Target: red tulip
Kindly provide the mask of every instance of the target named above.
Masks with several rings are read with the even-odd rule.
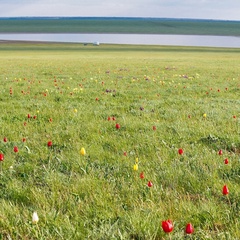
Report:
[[[0,153],[0,161],[3,161],[4,159],[4,154]]]
[[[220,155],[224,154],[222,153],[224,152],[220,149],[218,153]]]
[[[120,129],[120,124],[117,123],[116,125],[116,129]]]
[[[164,220],[166,221],[162,221],[162,228],[165,233],[169,233],[173,231],[173,224],[171,220]]]
[[[225,185],[224,184],[222,191],[223,195],[228,195],[229,194],[229,190],[227,186]]]
[[[17,146],[14,146],[14,149],[13,149],[16,154],[19,150]]]
[[[30,118],[31,118],[30,114],[28,114],[27,117]]]
[[[144,173],[142,171],[140,174],[140,178],[143,179],[144,179]]]
[[[194,231],[194,229],[191,223],[188,223],[186,226],[185,233],[188,234],[192,234]]]
[[[224,161],[225,164],[228,164],[229,162],[228,158],[227,157]]]
[[[152,187],[153,185],[153,184],[150,180],[147,185],[148,187]]]
[[[110,115],[109,117],[108,115],[108,121],[112,120],[111,119]]]
[[[52,145],[52,141],[48,141],[47,145],[49,146],[47,147],[51,147]]]
[[[155,131],[156,130],[156,126],[154,126],[151,128]]]
[[[181,156],[184,152],[183,149],[180,148],[178,151],[178,152]]]
[[[7,142],[7,138],[5,136],[3,140],[5,142]]]
[[[127,157],[127,152],[126,151],[123,153],[125,157],[126,155]]]

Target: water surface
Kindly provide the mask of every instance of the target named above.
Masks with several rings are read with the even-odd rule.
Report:
[[[200,46],[213,47],[217,47],[240,48],[240,36],[216,36],[194,35],[169,35],[147,34],[0,34],[0,40],[9,40],[32,41],[60,42],[85,43],[89,43],[91,44],[95,42],[110,44],[128,44],[151,45],[161,45],[184,46]]]

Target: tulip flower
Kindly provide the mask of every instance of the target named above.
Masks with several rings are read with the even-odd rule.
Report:
[[[222,155],[223,153],[224,152],[220,149],[218,152],[219,155]]]
[[[222,191],[223,195],[228,195],[229,194],[229,190],[227,186],[228,185],[224,185]]]
[[[194,231],[194,229],[191,223],[188,223],[186,226],[185,233],[188,234],[192,234]]]
[[[0,161],[3,161],[4,159],[4,154],[0,153]]]
[[[183,155],[184,152],[183,149],[180,148],[178,151],[179,155]]]
[[[134,164],[133,169],[135,171],[139,170],[138,169],[138,164]]]
[[[228,164],[229,162],[228,158],[227,157],[224,161],[225,164]]]
[[[37,212],[34,212],[32,216],[32,222],[33,224],[37,224],[39,220],[39,218]]]
[[[14,149],[13,149],[16,154],[19,150],[17,146],[14,146]]]
[[[140,174],[140,178],[143,179],[144,179],[144,173],[142,171]]]
[[[169,233],[173,231],[173,224],[171,220],[164,220],[166,221],[162,221],[162,228],[165,233]]]
[[[52,145],[52,141],[48,141],[47,145],[49,146],[47,147],[51,147]]]
[[[206,118],[207,116],[206,112],[205,114],[204,112],[203,117]]]
[[[82,156],[86,155],[86,152],[85,148],[82,147],[80,151],[80,153]]]
[[[150,181],[149,180],[147,185],[149,188],[153,186],[153,183]]]

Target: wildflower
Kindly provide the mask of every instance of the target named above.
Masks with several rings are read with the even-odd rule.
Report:
[[[166,221],[162,221],[162,228],[165,233],[169,233],[173,231],[173,224],[171,220],[164,220]]]
[[[33,212],[32,218],[32,222],[33,224],[37,224],[39,220],[39,218],[37,212]]]
[[[80,151],[80,153],[82,156],[86,155],[86,152],[85,148],[82,147]]]
[[[133,169],[135,171],[139,170],[138,169],[138,164],[136,164],[138,163],[134,164]]]

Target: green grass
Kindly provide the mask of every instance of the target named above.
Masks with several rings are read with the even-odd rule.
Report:
[[[185,19],[137,18],[47,18],[43,19],[39,18],[14,18],[6,19],[2,18],[0,21],[0,32],[3,33],[110,33],[155,34],[173,34],[196,35],[213,35],[236,36],[240,36],[240,21],[199,20]]]
[[[240,77],[239,72],[240,54],[237,49],[110,45],[102,45],[98,47],[69,44],[25,44],[0,44],[1,53],[0,58],[0,96],[1,108],[0,151],[5,157],[1,163],[0,186],[0,239],[170,239],[161,229],[161,220],[170,219],[174,222],[174,229],[170,236],[174,239],[226,239],[235,240],[240,238],[240,222],[239,218],[240,202],[240,154],[239,124],[240,112],[239,106]],[[193,224],[195,231],[192,236],[184,236],[184,228],[189,221]],[[35,210],[40,218],[38,224],[32,224],[32,215]],[[228,186],[230,192],[228,196],[221,195],[224,183]],[[132,169],[138,157],[138,172]],[[82,156],[79,152],[83,146],[86,150],[86,155]],[[178,152],[179,147],[185,151],[181,157]],[[153,182],[153,187],[147,187],[148,180]],[[18,146],[19,153],[13,151],[13,146]],[[223,156],[218,155],[218,149],[223,149]],[[224,164],[224,158],[229,158],[229,165]],[[114,116],[116,120],[107,121],[109,116]],[[121,129],[114,128],[116,123],[120,123]],[[53,144],[52,148],[47,146],[49,139]],[[144,172],[144,180],[139,177],[140,172]],[[3,137],[7,137],[8,141],[4,142]],[[29,113],[32,117],[26,118]]]

